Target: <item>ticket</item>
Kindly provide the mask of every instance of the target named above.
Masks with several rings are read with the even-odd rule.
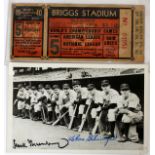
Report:
[[[47,56],[50,58],[87,58],[122,59],[130,59],[138,61],[143,61],[144,41],[144,6],[125,6],[109,5],[111,6],[103,5],[79,5],[81,6],[73,5],[69,5],[64,6],[60,5],[52,5],[48,7],[48,45]]]
[[[43,45],[44,39],[43,41],[44,31],[44,9],[42,6],[34,5],[27,5],[23,4],[25,5],[14,5],[13,8],[13,32],[12,43],[13,41],[12,48],[12,57],[29,57],[38,58],[43,56]]]
[[[32,58],[35,59],[42,59],[51,61],[58,60],[58,58],[65,60],[72,59],[81,60],[93,60],[97,59],[104,60],[114,60],[129,62],[144,62],[144,18],[145,14],[143,5],[95,5],[51,4],[13,4],[13,24],[12,45],[12,49],[11,59],[17,59],[24,60],[25,58],[28,60]]]

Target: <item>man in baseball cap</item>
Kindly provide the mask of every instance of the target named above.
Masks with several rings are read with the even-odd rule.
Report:
[[[47,95],[48,100],[52,100],[53,92],[53,90],[50,84],[46,84],[45,86],[45,90],[46,90],[48,97]]]
[[[55,104],[52,102],[52,98],[54,93],[52,89],[50,84],[46,84],[45,87],[46,90],[48,95],[48,99],[46,107],[47,107],[47,120],[46,124],[50,125],[51,124],[55,121],[56,117],[55,119],[56,115],[55,117],[55,110],[54,112],[55,108]]]
[[[86,116],[88,123],[89,132],[92,133],[94,125],[95,125],[95,121],[98,120],[100,112],[101,112],[101,108],[103,103],[103,100],[101,91],[97,90],[94,84],[93,83],[89,83],[87,86],[88,92],[88,99],[86,103],[86,105],[84,109],[84,111],[83,120]],[[90,106],[91,108],[89,114],[87,116],[85,115],[87,110]]]
[[[74,129],[74,130],[78,130],[79,127],[81,123],[82,119],[82,114],[84,113],[84,109],[86,102],[86,101],[88,97],[88,91],[86,87],[81,87],[81,85],[80,81],[76,80],[75,79],[72,83],[73,90],[75,91],[77,98],[76,96],[75,104],[77,108],[76,109],[75,115],[72,117],[75,117],[73,125]]]
[[[42,114],[41,117],[42,115],[42,120],[43,124],[46,123],[47,119],[47,107],[46,107],[49,96],[46,89],[44,87],[42,83],[38,85],[38,104],[35,106],[38,114],[39,114],[39,116],[37,120],[40,120],[40,110]]]
[[[18,92],[16,98],[17,103],[16,101],[17,105],[17,113],[18,113],[17,117],[23,117],[24,115],[25,106],[26,98],[26,91],[23,85],[24,84],[18,84]]]
[[[32,85],[30,88],[31,92],[30,98],[30,102],[29,115],[30,119],[33,120],[34,118],[34,104],[37,103],[37,91],[38,93],[36,86]]]
[[[129,84],[125,83],[124,83],[120,85],[120,89],[121,95],[122,95],[127,98],[128,98],[130,92],[130,88]]]
[[[30,102],[32,91],[31,86],[30,85],[26,85],[25,88],[26,98],[25,105],[25,109],[23,113],[24,113],[24,117],[22,118],[30,118],[29,112],[31,107],[30,106]]]
[[[53,88],[52,105],[53,104],[55,104],[55,108],[54,111],[56,115],[56,119],[58,119],[61,115],[61,108],[63,104],[63,100],[64,92],[61,90],[59,85],[58,84],[54,84],[52,88]],[[64,125],[64,121],[63,120],[59,120],[61,121],[57,124]]]
[[[110,82],[109,84],[109,80],[104,80],[102,81],[101,82],[101,88],[103,91],[108,93],[111,87]]]
[[[120,142],[124,142],[127,140],[129,140],[133,142],[139,142],[139,137],[136,129],[137,127],[137,123],[141,122],[143,117],[143,112],[142,114],[141,107],[139,97],[134,93],[131,92],[129,84],[125,83],[124,83],[120,85],[120,93],[121,91],[120,103],[119,110],[118,114],[122,116],[120,118],[119,116],[118,125],[120,122],[119,129],[120,139],[117,140]]]
[[[61,90],[60,91],[60,86],[56,84],[54,84],[53,87],[52,87],[55,95],[59,95],[59,94]]]
[[[69,125],[69,123],[74,111],[74,103],[76,99],[76,95],[75,90],[74,92],[71,88],[70,90],[70,85],[68,83],[64,83],[66,84],[63,84],[63,106],[62,104],[61,109],[62,113],[66,112],[68,109],[69,113],[69,117],[65,116],[67,117],[64,117],[64,120],[67,126]]]
[[[101,81],[101,86],[103,98],[103,112],[101,118],[101,125],[103,129],[104,134],[108,134],[111,138],[114,138],[114,132],[116,120],[115,118],[116,118],[117,105],[119,101],[119,94],[115,89],[111,88],[111,86],[109,80],[105,79],[106,80]]]

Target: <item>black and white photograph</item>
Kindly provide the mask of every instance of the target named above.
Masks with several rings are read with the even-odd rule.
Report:
[[[148,70],[146,65],[127,65],[83,64],[47,64],[23,63],[19,65],[18,63],[11,63],[9,70],[9,77],[8,98],[9,104],[8,109],[8,149],[12,151],[39,151],[37,150],[46,151],[58,150],[65,151],[86,151],[92,153],[98,151],[127,151],[143,151],[146,139],[145,138],[145,119],[147,116],[146,105],[147,97],[145,92],[147,91],[147,78]]]

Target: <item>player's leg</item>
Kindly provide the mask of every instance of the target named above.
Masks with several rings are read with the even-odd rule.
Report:
[[[48,103],[46,107],[47,109],[47,120],[46,124],[50,125],[52,122],[51,123],[52,119],[52,114],[53,110],[52,112],[52,107],[51,103]]]
[[[97,118],[97,113],[96,108],[92,108],[91,111],[89,118],[88,127],[89,125],[89,132],[91,133],[93,128],[95,124],[96,116]]]
[[[57,117],[57,115],[55,111],[56,103],[52,103],[52,117],[51,115],[52,121],[51,119],[52,122],[56,121]]]
[[[129,124],[128,137],[130,140],[131,141],[137,143],[139,142],[139,136],[137,130],[137,124]]]
[[[113,137],[114,137],[114,133],[116,118],[116,113],[115,115],[116,110],[114,106],[114,109],[112,106],[108,111],[108,116],[107,114],[109,125],[109,129],[110,135],[108,136]]]
[[[64,125],[68,127],[70,121],[70,117],[68,113],[63,117],[63,119],[61,121],[61,125]],[[63,108],[62,108],[60,112],[62,116],[66,111],[70,110],[69,109],[65,107]]]
[[[77,122],[77,127],[78,129],[82,121],[82,116],[84,113],[84,105],[82,104],[80,104],[78,108]]]

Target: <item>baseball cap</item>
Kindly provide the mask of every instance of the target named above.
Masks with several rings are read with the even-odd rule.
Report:
[[[63,84],[63,89],[69,89],[70,88],[69,84],[65,83],[67,84]]]
[[[38,89],[42,89],[43,87],[42,83],[41,85],[40,83],[38,86]]]
[[[106,86],[110,85],[109,80],[104,80],[101,82],[101,86]]]
[[[72,86],[78,85],[82,85],[79,83],[81,82],[77,80],[72,82]]]
[[[28,85],[24,88],[29,89],[30,89],[30,85]]]
[[[36,90],[36,86],[32,86],[31,88],[32,90]]]
[[[52,87],[48,84],[46,84],[45,87],[45,89],[50,89]]]
[[[88,84],[87,87],[88,90],[93,90],[95,87],[95,85],[93,84]]]
[[[54,86],[53,84],[53,89],[60,89],[60,86],[56,84]]]
[[[17,88],[18,86],[18,90],[19,89],[23,87],[23,84],[18,84]]]
[[[123,90],[121,91],[126,90],[130,90],[130,88],[128,84],[124,83],[120,85],[120,90]]]

